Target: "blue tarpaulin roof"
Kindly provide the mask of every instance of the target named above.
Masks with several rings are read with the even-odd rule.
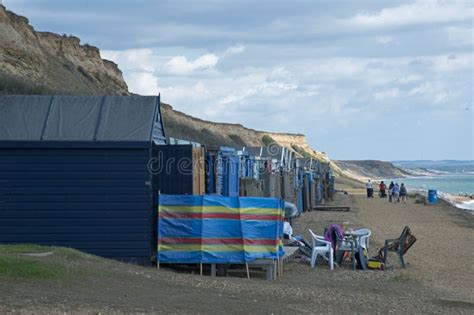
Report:
[[[50,95],[2,95],[0,99],[0,140],[17,141],[153,141],[157,144],[164,144],[166,140],[161,116],[159,96],[72,96]]]

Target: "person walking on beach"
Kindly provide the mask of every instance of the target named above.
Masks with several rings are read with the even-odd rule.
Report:
[[[403,184],[405,183],[401,183],[400,190],[400,195],[401,201],[406,204],[407,196],[407,190],[405,185]]]
[[[393,188],[393,200],[396,204],[397,203],[400,201],[399,198],[400,191],[400,187],[397,182],[396,184],[395,182],[395,184]]]
[[[370,178],[366,184],[367,196],[367,198],[373,198],[373,186],[371,181]]]
[[[386,184],[385,186],[384,181],[381,181],[380,186],[379,184],[380,198],[385,198],[386,196]]]
[[[388,189],[389,195],[389,202],[392,202],[393,194],[393,189],[394,185],[393,181],[392,181],[389,186],[389,191]]]

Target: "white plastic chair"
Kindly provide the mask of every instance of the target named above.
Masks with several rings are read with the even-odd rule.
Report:
[[[311,263],[311,267],[314,268],[316,263],[317,257],[318,255],[322,255],[325,259],[329,261],[330,269],[332,270],[334,269],[333,256],[333,249],[330,241],[326,241],[323,236],[316,235],[311,229],[308,229],[312,237],[312,246]]]
[[[369,241],[371,234],[371,230],[364,228],[356,230],[353,232],[358,235],[358,242],[363,249],[364,249],[367,256],[368,258],[369,254]]]

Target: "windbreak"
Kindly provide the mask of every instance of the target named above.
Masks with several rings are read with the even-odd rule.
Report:
[[[160,195],[159,199],[158,220],[158,261],[166,263],[244,263],[253,261],[257,259],[277,259],[284,254],[281,244],[283,233],[283,204],[281,200],[274,198],[236,197],[184,195]]]

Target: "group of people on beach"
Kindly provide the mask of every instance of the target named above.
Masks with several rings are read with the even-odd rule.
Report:
[[[406,187],[403,183],[399,184],[392,181],[388,187],[388,197],[389,202],[394,202],[396,203],[401,202],[406,203],[407,197],[407,191]],[[379,185],[379,198],[383,198],[387,197],[387,187],[383,180]],[[367,194],[367,198],[373,198],[373,185],[370,179],[366,184]]]

